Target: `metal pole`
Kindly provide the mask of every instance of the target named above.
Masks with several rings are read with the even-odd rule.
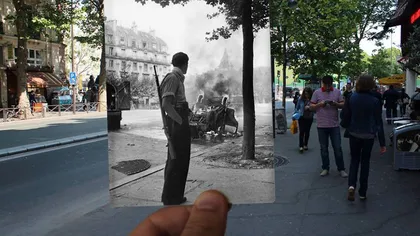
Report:
[[[271,90],[272,90],[272,118],[273,134],[273,138],[275,138],[275,131],[276,127],[275,118],[275,89],[274,85],[275,79],[275,66],[274,68],[275,63],[275,59],[272,55],[271,60],[271,82],[272,86],[273,86]]]
[[[72,72],[76,71],[75,70],[74,57],[74,37],[73,20],[73,0],[71,0],[71,23],[70,27],[71,39],[71,64]],[[77,113],[76,112],[76,86],[74,85],[72,86],[73,92],[72,96],[73,98],[73,114]]]
[[[287,50],[286,48],[287,44],[286,40],[287,40],[286,32],[286,28],[285,24],[282,25],[283,37],[283,89],[282,104],[286,114],[286,78],[287,60]]]

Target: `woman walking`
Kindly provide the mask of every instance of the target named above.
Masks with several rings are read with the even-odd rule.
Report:
[[[310,135],[311,125],[312,127],[314,113],[310,110],[310,101],[312,97],[312,93],[313,93],[312,89],[308,87],[306,87],[303,91],[301,96],[298,100],[296,104],[295,113],[299,113],[300,117],[298,121],[299,129],[299,151],[302,153],[305,149],[305,151],[308,150],[308,143]]]
[[[360,184],[358,193],[361,200],[365,200],[368,187],[368,179],[370,168],[370,162],[371,154],[375,138],[377,136],[379,140],[381,154],[386,153],[385,139],[383,127],[382,112],[381,103],[371,92],[375,85],[373,76],[368,75],[363,75],[356,81],[356,90],[349,98],[346,102],[344,109],[344,115],[342,122],[342,126],[348,130],[349,136],[351,159],[348,181],[348,201],[355,201],[355,192],[358,176],[359,164],[361,168],[359,182]]]

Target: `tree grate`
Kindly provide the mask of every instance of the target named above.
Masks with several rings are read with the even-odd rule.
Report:
[[[274,158],[274,167],[278,167],[286,165],[289,163],[288,159],[286,159],[286,158],[279,155],[275,155]]]
[[[147,161],[142,159],[135,159],[137,160],[133,160],[118,162],[118,164],[117,165],[110,167],[113,169],[117,171],[126,175],[131,175],[139,173],[144,171],[150,168],[151,164]]]

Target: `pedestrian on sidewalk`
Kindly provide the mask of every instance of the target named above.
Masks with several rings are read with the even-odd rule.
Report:
[[[349,134],[349,138],[351,157],[348,184],[348,201],[355,201],[355,190],[357,183],[358,173],[360,164],[360,179],[359,196],[361,200],[365,200],[368,187],[368,179],[370,168],[370,159],[375,137],[378,137],[380,145],[380,153],[382,154],[386,152],[385,140],[382,117],[382,108],[380,100],[371,93],[375,85],[374,78],[369,75],[363,75],[356,81],[356,90],[348,100],[348,104],[345,105],[344,112],[344,118]]]
[[[189,107],[186,99],[185,92],[184,82],[188,67],[189,57],[184,53],[181,52],[174,54],[172,60],[173,70],[165,76],[160,86],[162,101],[162,108],[167,114],[166,118],[168,129],[168,133],[171,138],[175,151],[176,159],[172,159],[168,152],[164,175],[164,183],[162,197],[162,201],[164,205],[176,205],[184,203],[187,200],[184,194],[189,167],[190,161],[191,137],[189,123]]]
[[[400,102],[399,100],[400,106],[400,116],[403,117],[406,115],[406,110],[407,106],[410,102],[410,96],[406,93],[404,88],[401,89],[400,98]]]
[[[325,176],[329,174],[330,165],[329,152],[328,147],[330,138],[334,153],[336,165],[341,177],[345,178],[348,176],[345,170],[343,155],[341,144],[341,137],[339,124],[338,109],[343,107],[344,103],[343,97],[339,89],[337,89],[332,86],[333,82],[332,76],[327,75],[322,78],[322,87],[314,92],[311,101],[311,109],[316,112],[318,136],[320,145],[322,162],[322,169],[321,176]]]
[[[388,90],[386,90],[383,94],[383,98],[385,101],[386,114],[387,122],[389,125],[392,124],[392,120],[393,118],[397,118],[398,116],[397,112],[398,100],[400,98],[400,94],[395,90],[393,85],[390,85]]]
[[[299,150],[302,154],[304,150],[308,150],[308,143],[310,135],[311,125],[312,127],[314,113],[310,109],[310,103],[313,91],[310,87],[306,87],[303,91],[301,96],[297,102],[295,113],[299,113],[300,117],[298,121],[299,127]]]

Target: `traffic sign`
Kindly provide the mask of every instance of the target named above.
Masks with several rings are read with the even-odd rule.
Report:
[[[71,85],[75,85],[77,81],[76,73],[74,72],[70,72],[70,75],[69,82]]]

